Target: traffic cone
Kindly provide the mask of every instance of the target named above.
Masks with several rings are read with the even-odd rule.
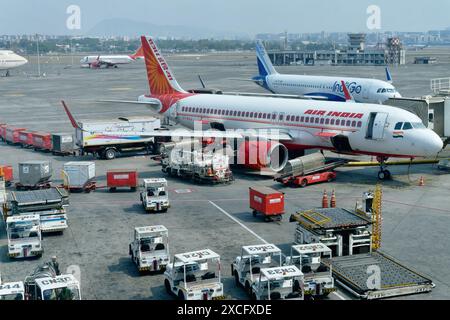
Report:
[[[336,199],[335,190],[333,190],[332,193],[330,203],[330,207],[332,208],[336,208]]]
[[[328,196],[326,190],[324,190],[322,202],[322,208],[328,208]]]
[[[419,182],[419,186],[425,186],[425,183],[424,178],[425,177],[421,176]]]

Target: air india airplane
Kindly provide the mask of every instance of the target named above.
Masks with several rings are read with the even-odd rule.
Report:
[[[439,136],[431,130],[427,129],[416,115],[398,108],[382,105],[347,102],[335,102],[255,96],[245,96],[221,94],[197,94],[182,89],[154,41],[141,36],[150,92],[139,97],[137,101],[128,101],[108,100],[108,102],[130,103],[147,105],[150,109],[189,129],[182,133],[177,130],[159,133],[161,135],[241,139],[240,152],[245,153],[247,158],[253,158],[251,152],[258,151],[256,163],[246,163],[250,168],[267,167],[275,171],[281,171],[287,163],[290,154],[309,149],[329,150],[344,154],[376,156],[380,163],[379,179],[388,179],[391,175],[384,162],[391,157],[405,158],[436,157],[443,147],[443,142]],[[199,122],[210,128],[206,131],[194,130]],[[135,132],[140,136],[156,136],[158,133]],[[72,125],[75,121],[71,117]]]
[[[118,65],[129,64],[135,61],[143,56],[142,52],[142,48],[139,48],[134,54],[130,55],[105,55],[87,56],[83,58],[80,62],[82,67],[94,69],[98,69],[103,66],[107,68],[113,67],[117,69]]]

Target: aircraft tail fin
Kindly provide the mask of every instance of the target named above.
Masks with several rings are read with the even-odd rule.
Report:
[[[78,123],[73,116],[64,100],[61,101],[61,102],[70,121],[74,129],[80,129],[80,127]]]
[[[385,68],[386,74],[387,82],[392,83],[393,83],[393,80],[390,72],[389,67],[387,67]]]
[[[139,58],[143,58],[144,57],[143,48],[141,45],[136,52],[134,54],[130,55],[130,59],[131,58],[135,60]]]
[[[276,74],[277,72],[274,67],[263,45],[261,41],[257,41],[256,43],[256,47],[257,61],[259,71],[259,75],[264,77],[272,74]]]
[[[141,38],[143,52],[146,66],[150,92],[153,95],[160,95],[180,93],[188,93],[183,90],[176,80],[173,74],[160,51],[152,38],[147,39],[144,35]]]

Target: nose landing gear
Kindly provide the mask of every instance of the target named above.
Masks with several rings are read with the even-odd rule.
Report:
[[[378,179],[383,181],[388,180],[392,179],[392,175],[390,171],[386,169],[387,167],[385,163],[389,159],[385,157],[377,157],[377,160],[380,164],[380,170],[378,173]]]

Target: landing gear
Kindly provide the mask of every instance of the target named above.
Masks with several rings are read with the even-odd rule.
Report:
[[[378,157],[377,160],[380,164],[380,170],[378,173],[378,178],[383,181],[385,180],[389,180],[393,177],[392,176],[390,171],[386,169],[386,164],[385,164],[388,159],[389,158],[383,157]]]
[[[383,170],[381,169],[378,174],[379,181],[380,180],[387,180],[391,179],[392,176],[389,170]]]

